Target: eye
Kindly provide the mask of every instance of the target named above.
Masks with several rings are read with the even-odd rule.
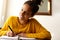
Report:
[[[20,10],[23,11],[23,9]]]

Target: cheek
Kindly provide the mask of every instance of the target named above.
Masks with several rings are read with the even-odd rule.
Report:
[[[28,19],[31,17],[31,14],[30,14],[25,17]]]
[[[20,18],[22,12],[20,12],[19,15]]]
[[[26,19],[29,19],[31,17],[29,16],[25,16]]]
[[[19,15],[21,15],[22,12],[20,11]]]

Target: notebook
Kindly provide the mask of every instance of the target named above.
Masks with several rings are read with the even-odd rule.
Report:
[[[18,36],[12,37],[5,36],[1,36],[0,39],[1,40],[18,40]]]
[[[0,40],[21,40],[19,39],[24,40],[37,40],[35,38],[31,38],[21,37],[17,36],[11,37],[6,36],[2,36],[1,35]]]

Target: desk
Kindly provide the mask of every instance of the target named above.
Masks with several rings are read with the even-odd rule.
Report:
[[[37,40],[35,38],[31,38],[19,37],[17,36],[13,37],[3,36],[1,38],[0,36],[0,40]]]

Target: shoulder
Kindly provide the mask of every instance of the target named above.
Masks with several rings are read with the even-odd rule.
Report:
[[[30,21],[30,22],[35,23],[39,23],[35,18],[31,18]]]
[[[38,22],[35,18],[31,18],[30,21],[37,22]]]
[[[7,21],[11,20],[9,21],[17,19],[17,16],[11,16],[7,18]]]
[[[17,18],[17,16],[11,16],[8,18]]]
[[[18,17],[16,16],[11,16],[7,19],[16,19]]]
[[[30,22],[36,26],[42,26],[42,24],[36,19],[35,18],[31,18],[30,21]]]

